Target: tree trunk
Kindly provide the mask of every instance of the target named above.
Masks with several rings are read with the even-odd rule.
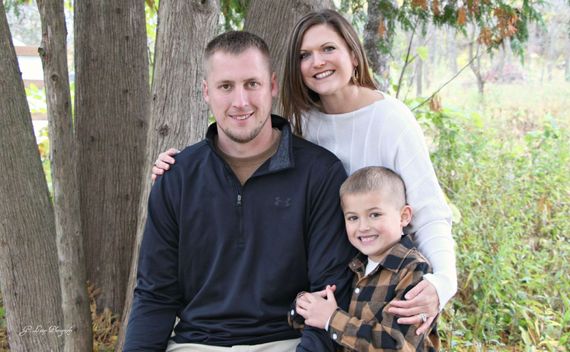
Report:
[[[565,59],[564,70],[564,80],[565,78],[566,82],[570,82],[570,45],[568,49],[566,49],[566,54],[564,55]]]
[[[423,91],[423,81],[424,75],[423,70],[424,62],[421,58],[417,58],[416,65],[416,96],[418,97],[422,95]]]
[[[429,49],[429,57],[423,68],[424,85],[424,89],[430,91],[432,84],[432,69],[437,67],[441,60],[441,50],[440,46],[442,45],[443,41],[442,33],[433,25],[429,25],[429,33],[426,39],[426,44]]]
[[[76,124],[79,148],[80,209],[88,280],[102,291],[97,300],[98,311],[108,306],[114,313],[120,314],[123,308],[136,229],[137,215],[135,211],[139,203],[141,187],[140,181],[146,136],[149,99],[147,47],[144,2],[135,0],[118,1],[102,0],[82,0],[75,3]]]
[[[65,351],[91,351],[93,345],[91,319],[86,283],[86,274],[84,261],[79,204],[79,189],[77,175],[77,152],[74,135],[67,63],[66,30],[63,1],[48,1],[38,0],[37,2],[42,22],[42,45],[40,52],[44,73],[48,111],[51,165],[54,195],[55,222],[58,254],[64,325],[72,329],[72,333],[65,335]]]
[[[455,28],[449,28],[445,31],[446,35],[447,57],[448,63],[448,67],[452,75],[455,75],[458,71],[457,61],[458,53],[457,46],[458,46],[456,38],[457,34]]]
[[[494,67],[494,71],[496,72],[496,76],[498,80],[504,82],[504,76],[503,78],[505,66],[507,62],[511,62],[512,52],[510,48],[510,39],[506,37],[500,45],[497,56],[498,62],[496,65],[492,65],[491,67],[495,66]]]
[[[195,0],[189,1],[161,0],[159,7],[159,23],[157,32],[156,51],[152,92],[152,100],[146,151],[142,171],[142,179],[141,200],[138,209],[138,225],[120,334],[116,351],[122,351],[136,280],[136,274],[138,263],[138,254],[146,221],[148,196],[151,188],[151,167],[159,152],[171,147],[183,148],[204,138],[208,122],[208,108],[202,96],[202,83],[204,75],[202,70],[203,52],[208,42],[215,36],[218,22],[219,4],[216,0]]]
[[[335,9],[332,0],[250,0],[248,9],[245,20],[244,30],[249,31],[258,35],[266,41],[269,47],[274,69],[278,76],[279,82],[282,82],[284,65],[284,61],[286,54],[289,35],[292,31],[294,26],[299,19],[306,14],[315,10],[328,8]],[[281,103],[278,97],[274,104],[274,112],[281,113]],[[269,14],[279,14],[275,16]]]
[[[56,330],[68,329],[62,325],[62,318],[54,219],[53,211],[33,131],[32,122],[18,65],[7,22],[4,6],[0,1],[0,107],[0,162],[2,169],[0,184],[0,193],[2,197],[0,204],[0,283],[7,321],[8,335],[11,351],[62,351],[64,339]]]
[[[480,45],[477,41],[477,37],[475,32],[476,28],[473,28],[471,37],[469,42],[468,49],[470,68],[476,77],[479,96],[482,102],[484,94],[485,79],[484,75],[482,71],[481,56],[479,52],[481,50]]]
[[[391,38],[389,29],[384,25],[384,19],[380,7],[381,3],[387,1],[393,6],[398,6],[389,0],[369,0],[367,13],[368,17],[364,30],[364,45],[371,68],[378,80],[379,89],[384,92],[388,92],[390,79],[389,53],[384,53],[379,50],[379,43],[382,42],[384,47],[391,49],[393,38]]]

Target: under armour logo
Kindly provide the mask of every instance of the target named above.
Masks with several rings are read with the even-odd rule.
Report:
[[[280,197],[275,197],[275,200],[274,205],[278,207],[289,207],[291,204],[291,198],[287,198],[283,199]]]

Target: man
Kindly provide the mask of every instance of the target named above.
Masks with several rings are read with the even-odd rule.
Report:
[[[272,71],[267,45],[258,37],[248,32],[227,32],[213,39],[205,50],[206,78],[203,83],[203,94],[217,122],[208,128],[207,139],[187,148],[179,154],[170,172],[159,178],[151,191],[147,223],[141,248],[138,276],[124,351],[166,350],[171,351],[226,351],[231,346],[249,345],[248,351],[331,351],[335,348],[324,331],[308,328],[300,335],[288,326],[286,313],[297,292],[321,290],[328,284],[336,284],[342,307],[348,306],[351,275],[347,269],[347,263],[355,253],[345,237],[337,192],[346,175],[341,162],[328,151],[292,135],[289,125],[284,119],[271,115],[272,99],[278,91],[275,75]],[[176,315],[180,318],[169,343]]]

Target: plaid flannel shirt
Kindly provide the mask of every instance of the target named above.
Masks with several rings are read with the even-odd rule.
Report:
[[[361,352],[380,351],[437,351],[439,344],[435,320],[428,334],[416,335],[416,326],[396,323],[398,318],[384,310],[392,300],[404,300],[404,295],[422,280],[424,274],[431,272],[431,268],[427,260],[415,249],[410,236],[403,236],[399,243],[394,246],[382,262],[368,276],[364,275],[367,259],[365,255],[360,254],[350,262],[349,267],[355,274],[352,297],[348,313],[339,308],[330,318],[328,330],[332,339],[342,346],[344,351],[357,351]],[[300,317],[291,310],[289,320],[293,327],[298,328],[302,326],[299,322]]]

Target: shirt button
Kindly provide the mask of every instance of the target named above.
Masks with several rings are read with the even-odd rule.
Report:
[[[333,333],[332,336],[333,340],[337,340],[338,336],[336,333]]]
[[[360,292],[360,288],[356,287],[358,288],[355,288],[354,292],[356,293],[354,294],[359,294]]]
[[[295,315],[295,311],[293,308],[290,312],[291,315]]]

